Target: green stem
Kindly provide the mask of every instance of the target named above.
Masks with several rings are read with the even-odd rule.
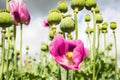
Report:
[[[77,12],[74,12],[74,16],[75,24],[75,29],[76,33],[75,31],[76,36],[75,38],[77,41],[78,37],[78,29],[77,16]]]
[[[22,78],[22,24],[21,22],[20,29],[20,70],[21,78]],[[21,80],[22,80],[22,79],[21,79]]]
[[[115,51],[115,80],[117,80],[117,70],[118,64],[117,66],[118,61],[117,63],[118,57],[117,47],[116,36],[115,31],[113,31],[114,39]]]
[[[9,68],[9,55],[10,49],[9,51],[10,43],[10,36],[8,35],[8,46],[7,59],[7,71],[6,80],[9,80],[9,70],[8,72]],[[8,0],[6,0],[6,9],[8,9]],[[9,34],[9,28],[8,30],[8,34]]]
[[[98,27],[98,36],[97,40],[98,38],[97,45],[97,50],[99,50],[100,44],[100,34],[99,25]]]
[[[5,54],[5,35],[6,31],[3,27],[1,32],[2,34],[2,59],[1,57],[2,61],[1,72],[1,79],[0,80],[3,80],[4,66]]]
[[[104,33],[104,53],[106,56],[106,33]]]
[[[59,75],[58,80],[62,80],[61,77],[61,69],[60,65],[58,65],[58,69]]]
[[[69,80],[69,70],[67,68],[66,73],[66,80]]]
[[[93,13],[94,25],[94,29],[93,42],[93,48],[92,46],[93,50],[93,61],[94,59],[93,63],[94,61],[93,66],[93,80],[96,80],[96,22],[95,13],[95,9],[93,7]]]
[[[13,48],[14,56],[14,74],[16,74],[17,68],[17,60],[16,47],[16,26],[14,24],[13,28],[14,26],[14,34],[13,38],[14,50]],[[17,80],[17,77],[15,75],[15,80]]]
[[[10,34],[9,36],[10,32],[8,28],[8,45],[7,58],[7,73],[6,80],[9,80],[9,59],[10,47]]]

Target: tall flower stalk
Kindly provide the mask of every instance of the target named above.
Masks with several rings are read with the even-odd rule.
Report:
[[[22,39],[23,34],[22,34],[22,23],[20,24],[20,74],[21,74],[21,76],[22,76],[22,41],[23,39]],[[21,77],[22,78],[22,77]]]
[[[10,48],[10,30],[8,28],[8,33],[7,40],[8,44],[7,57],[7,73],[6,80],[9,80],[9,60]]]
[[[5,61],[4,63],[5,57],[5,37],[6,29],[4,28],[3,27],[1,32],[2,34],[2,58],[0,59],[2,59],[1,72],[1,78],[0,79],[3,80],[4,74],[3,76],[4,70],[4,65]]]
[[[93,58],[94,62],[93,69],[93,80],[96,80],[96,70],[95,72],[96,68],[96,21],[95,14],[95,10],[96,9],[92,8],[93,15],[94,25],[93,23],[94,27],[93,40],[93,46],[92,44],[93,52]]]
[[[115,31],[113,31],[114,39],[115,51],[115,80],[118,80],[117,77],[118,79],[117,74],[118,76],[117,72],[118,70],[116,69],[118,69],[117,65],[118,67],[117,63],[118,63],[117,59],[118,61],[118,56],[117,47],[116,36]]]

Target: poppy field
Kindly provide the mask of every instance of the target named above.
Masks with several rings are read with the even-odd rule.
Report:
[[[59,0],[56,8],[48,11],[48,16],[41,22],[42,26],[39,27],[43,27],[49,31],[47,36],[49,42],[41,42],[40,49],[38,53],[39,56],[33,57],[29,54],[30,49],[28,44],[26,47],[25,51],[23,53],[23,43],[24,41],[23,36],[23,32],[24,26],[28,26],[31,22],[31,18],[32,18],[28,8],[24,1],[25,0],[6,0],[6,9],[0,9],[0,20],[1,34],[0,51],[0,80],[120,80],[120,68],[118,65],[119,63],[118,58],[119,52],[117,35],[116,35],[118,27],[119,26],[116,21],[107,22],[102,15],[105,14],[101,12],[100,7],[98,5],[96,0],[69,0],[71,1],[63,0]],[[85,25],[81,26],[78,14],[82,12],[80,11],[85,11],[89,13],[87,14],[83,14],[86,16],[83,16]],[[82,30],[82,27],[85,27],[84,33],[87,37],[86,41],[81,40],[80,37],[82,37],[80,27]],[[18,36],[16,34],[18,30],[16,29],[19,28],[19,43],[17,43],[16,44]],[[17,49],[18,44],[19,44],[19,49]],[[113,36],[108,36],[108,34],[110,34]],[[108,41],[109,38],[112,41]],[[23,57],[27,57],[24,60]],[[39,60],[36,58],[39,57]],[[71,11],[68,10],[71,9]],[[69,2],[70,4],[67,3]],[[73,12],[71,13],[68,12]]]

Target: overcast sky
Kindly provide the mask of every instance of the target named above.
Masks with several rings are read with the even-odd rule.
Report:
[[[23,53],[25,50],[25,46],[28,45],[30,46],[30,53],[33,54],[40,51],[40,43],[43,42],[43,41],[48,43],[49,42],[48,39],[48,30],[47,28],[43,28],[41,23],[42,23],[43,20],[47,17],[48,13],[49,10],[51,9],[55,9],[59,0],[24,0],[24,1],[26,4],[30,12],[31,16],[31,21],[29,25],[28,26],[24,26],[23,31]],[[118,44],[120,44],[120,36],[118,34],[120,30],[120,10],[119,6],[120,4],[120,0],[97,0],[97,3],[100,8],[102,14],[104,19],[104,21],[110,22],[112,21],[116,21],[118,25],[117,34],[117,44]],[[86,13],[90,13],[90,11],[88,11],[85,9],[81,11],[80,11],[78,15],[79,29],[79,39],[83,40],[86,43],[87,41],[86,42],[87,37],[85,33],[84,33],[86,26],[85,22],[84,21],[84,17]],[[109,42],[113,40],[112,37],[113,37],[111,33],[111,30],[109,30],[109,35],[108,33],[107,41]],[[5,8],[5,0],[0,0],[0,9]],[[19,32],[18,31],[17,33],[17,43],[19,43]],[[69,11],[67,12],[72,13],[72,10],[69,6]],[[66,0],[69,2],[68,4],[70,5],[70,1],[72,0]],[[120,51],[120,49],[119,49],[118,50],[118,53],[120,54]],[[120,45],[118,45],[118,48],[119,48],[120,47]],[[17,26],[18,30],[19,31],[19,27],[18,28]],[[84,45],[88,46],[86,44]],[[120,55],[118,57],[120,58]],[[18,48],[19,50],[19,45]]]

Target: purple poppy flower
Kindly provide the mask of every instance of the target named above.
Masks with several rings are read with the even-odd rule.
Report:
[[[22,0],[11,0],[9,3],[8,7],[14,19],[14,24],[17,25],[18,25],[19,21],[20,22],[24,24],[28,25],[30,21],[30,15],[26,6],[23,2]]]
[[[49,27],[49,25],[47,19],[45,19],[42,24],[44,27]]]
[[[88,52],[86,48],[84,48],[84,45],[82,41],[78,40],[66,40],[62,37],[63,36],[59,34],[57,35],[56,35],[50,45],[50,52],[52,56],[55,60],[55,61],[61,65],[63,67],[67,69],[75,70],[79,70],[78,65],[79,67],[79,65],[86,56],[87,58]]]

